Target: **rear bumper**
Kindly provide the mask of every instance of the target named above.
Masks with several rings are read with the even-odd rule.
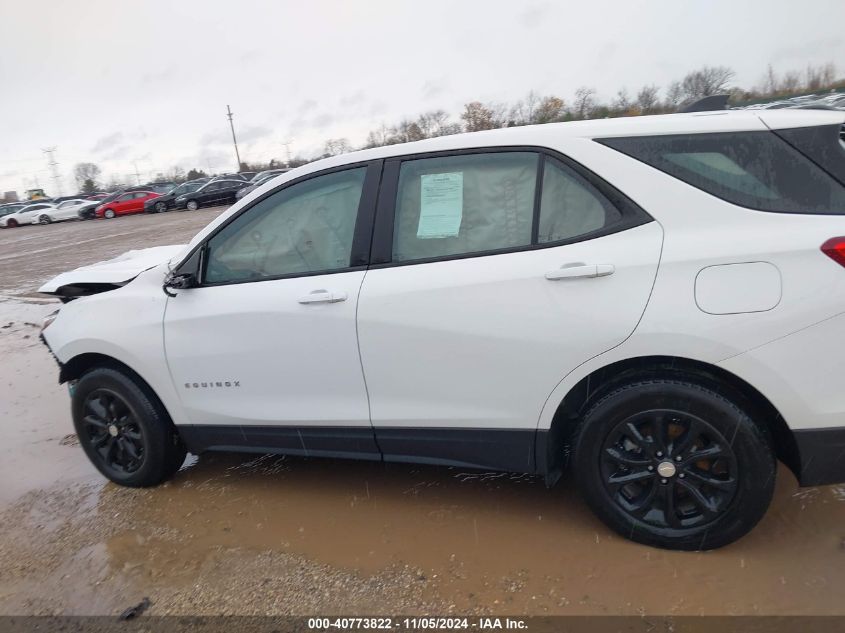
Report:
[[[800,473],[797,473],[799,482],[802,486],[812,486],[845,482],[845,427],[834,428],[793,430],[794,436],[800,456]]]

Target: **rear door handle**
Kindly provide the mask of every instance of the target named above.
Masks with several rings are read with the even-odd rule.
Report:
[[[547,280],[559,280],[581,278],[591,278],[607,276],[613,274],[615,270],[614,265],[608,264],[589,264],[578,263],[576,264],[568,264],[556,270],[548,272],[544,275]]]
[[[347,292],[333,292],[323,289],[318,290],[313,290],[307,295],[300,297],[298,301],[300,304],[323,303],[333,303],[347,300]]]

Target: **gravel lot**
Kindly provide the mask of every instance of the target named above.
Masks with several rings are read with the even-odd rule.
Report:
[[[174,481],[156,489],[129,490],[106,483],[87,462],[72,433],[66,389],[56,384],[56,365],[37,338],[39,319],[55,307],[33,299],[40,283],[65,269],[105,259],[133,248],[185,242],[222,209],[28,227],[0,232],[0,425],[5,433],[0,455],[0,614],[115,614],[149,596],[152,614],[508,613],[515,614],[845,614],[845,485],[800,490],[791,474],[781,468],[773,506],[755,532],[730,547],[707,553],[668,552],[633,544],[610,533],[589,512],[567,481],[548,491],[538,478],[420,466],[223,454],[190,457]]]
[[[111,258],[133,249],[162,245],[186,243],[198,232],[228,207],[210,207],[191,212],[170,212],[163,214],[137,214],[118,217],[111,220],[69,221],[44,225],[32,225],[0,230],[0,295],[13,296],[36,296],[38,287],[59,272]]]

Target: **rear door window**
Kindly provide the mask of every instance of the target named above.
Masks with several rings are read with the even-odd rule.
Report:
[[[538,243],[542,244],[568,240],[589,234],[615,224],[622,219],[621,212],[607,200],[608,199],[583,177],[557,160],[547,157],[544,162],[538,233]]]
[[[596,139],[601,143],[639,160],[693,186],[734,204],[756,210],[785,213],[826,214],[845,214],[845,188],[816,164],[775,134],[763,131],[716,133]]]
[[[501,152],[428,158],[404,161],[400,170],[394,230],[393,261],[404,261],[424,259],[526,246],[530,244],[539,159],[538,154],[531,152]]]

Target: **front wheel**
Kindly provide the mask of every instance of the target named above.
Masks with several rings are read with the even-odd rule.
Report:
[[[192,211],[196,211],[199,207],[199,205],[197,201],[193,200],[189,200],[186,206],[188,210]]]
[[[51,219],[48,215],[44,214],[39,217],[39,223],[43,225],[49,224],[52,220]]]
[[[107,219],[111,219],[115,217],[115,212],[111,209],[106,209],[104,212],[104,217]]]
[[[156,212],[161,213],[166,212],[167,208],[166,204],[162,202],[158,202],[155,204],[155,208]]]
[[[186,450],[164,408],[150,389],[133,375],[110,367],[95,368],[84,374],[75,387],[72,399],[72,415],[77,436],[88,458],[103,475],[116,484],[131,487],[154,486],[170,478],[184,462]]]
[[[7,227],[12,228],[16,227],[18,226],[18,222],[14,219],[9,219],[7,222]]]
[[[731,543],[749,532],[765,514],[774,492],[776,463],[769,431],[724,396],[696,384],[666,379],[645,381],[626,385],[605,396],[588,410],[576,435],[573,462],[580,492],[596,514],[611,528],[634,541],[670,549],[689,550],[713,549]]]

